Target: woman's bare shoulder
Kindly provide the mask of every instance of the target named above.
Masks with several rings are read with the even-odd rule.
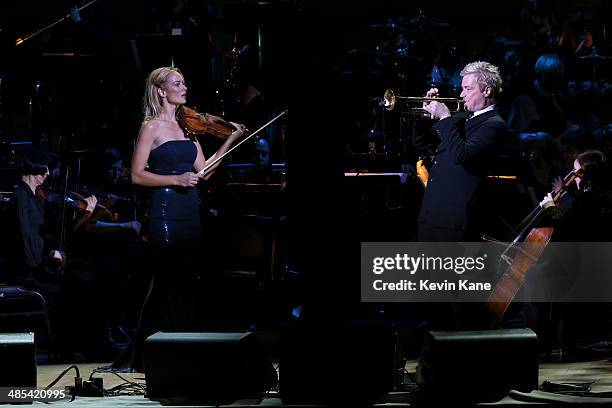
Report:
[[[154,119],[150,119],[142,122],[140,132],[141,136],[148,138],[155,139],[167,128],[164,126],[164,123]]]

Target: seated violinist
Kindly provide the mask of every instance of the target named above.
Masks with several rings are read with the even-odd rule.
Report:
[[[86,349],[90,343],[86,338],[94,333],[94,319],[88,319],[78,314],[86,307],[82,308],[91,297],[88,287],[84,284],[78,267],[74,267],[72,260],[68,262],[65,252],[61,250],[60,241],[50,234],[49,224],[45,220],[45,208],[42,195],[38,195],[41,186],[49,174],[47,155],[42,151],[31,148],[25,148],[17,164],[22,179],[15,188],[16,230],[19,239],[13,241],[18,248],[10,248],[13,255],[10,277],[12,282],[40,292],[47,299],[56,348],[59,355],[70,359],[76,350],[88,353]],[[89,218],[96,205],[96,197],[87,197],[81,204],[84,210],[79,210],[78,224]],[[79,330],[74,331],[74,322],[79,322]]]
[[[21,266],[18,278],[29,280],[35,279],[39,275],[55,275],[58,270],[67,263],[66,254],[59,248],[58,240],[50,235],[45,219],[45,214],[43,198],[38,194],[41,186],[49,175],[48,164],[48,156],[42,151],[32,148],[27,148],[23,152],[18,164],[18,169],[22,181],[15,187],[15,199],[17,215],[17,227],[20,238],[20,259],[16,263]],[[77,224],[83,223],[85,219],[89,218],[96,205],[96,198],[92,196],[84,200],[84,210],[77,221]]]

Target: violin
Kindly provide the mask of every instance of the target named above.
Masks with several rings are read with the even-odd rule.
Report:
[[[99,191],[93,189],[88,186],[82,186],[81,189],[83,193],[89,196],[94,195],[100,201],[106,201],[110,203],[105,206],[110,207],[113,203],[118,202],[125,202],[132,203],[134,200],[134,198],[121,195],[109,192],[105,192]]]
[[[85,211],[87,208],[87,202],[84,200],[87,198],[73,191],[68,191],[66,195],[46,189],[41,188],[37,190],[37,195],[45,201],[53,203],[64,203],[76,209]],[[113,219],[117,216],[110,209],[100,204],[96,204],[94,211],[98,211],[99,216],[107,216]]]
[[[237,128],[229,122],[220,117],[205,113],[200,113],[192,109],[181,105],[177,112],[177,119],[182,128],[189,134],[195,135],[210,134],[221,139],[227,139]]]
[[[118,217],[118,215],[114,213],[107,207],[97,202],[94,211],[96,214],[95,219],[103,217],[108,217],[112,220],[116,220]],[[80,203],[81,209],[87,209],[86,197],[76,192],[72,191],[68,191],[67,196],[70,196],[70,198],[74,199]],[[83,204],[85,204],[85,208],[82,207]]]

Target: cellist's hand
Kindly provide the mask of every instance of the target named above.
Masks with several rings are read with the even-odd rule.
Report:
[[[555,204],[551,193],[548,193],[540,203],[541,204],[539,204],[541,208],[546,209],[552,206],[555,206]]]
[[[91,214],[96,207],[97,203],[97,199],[96,197],[92,195],[92,196],[85,198],[84,200],[86,203],[86,207],[85,211]]]
[[[55,250],[51,250],[50,255],[52,260],[64,266],[66,265],[67,258],[65,253],[63,251]]]

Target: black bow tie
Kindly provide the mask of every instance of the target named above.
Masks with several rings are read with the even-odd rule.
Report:
[[[471,119],[474,115],[474,112],[468,112],[466,116],[465,121],[467,121]]]

